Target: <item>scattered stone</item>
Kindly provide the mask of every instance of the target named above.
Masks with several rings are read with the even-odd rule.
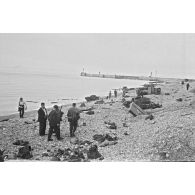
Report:
[[[86,124],[87,123],[83,122],[83,126],[86,126]]]

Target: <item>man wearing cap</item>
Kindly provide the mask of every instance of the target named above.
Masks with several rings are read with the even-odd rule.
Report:
[[[40,136],[44,136],[45,134],[46,127],[47,115],[47,111],[45,107],[45,103],[41,103],[41,107],[38,111],[38,115],[39,129],[39,134]]]
[[[57,105],[54,105],[53,109],[49,114],[48,118],[49,122],[49,127],[50,125],[48,136],[48,141],[54,141],[51,138],[51,137],[54,131],[56,134],[56,136],[58,140],[61,140],[60,135],[60,123],[61,117],[59,117],[59,109]]]

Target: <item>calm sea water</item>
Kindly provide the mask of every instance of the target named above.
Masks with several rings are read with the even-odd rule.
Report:
[[[46,74],[6,73],[0,73],[0,116],[11,114],[17,112],[18,99],[22,96],[27,103],[28,111],[38,109],[42,101],[46,103],[46,107],[50,107],[55,104],[61,105],[62,104],[68,104],[68,103],[84,101],[86,96],[94,94],[100,96],[107,96],[109,91],[110,90],[118,88],[125,86],[132,87],[136,87],[142,85],[145,81],[121,80],[109,79],[93,78],[81,77],[77,75]],[[58,103],[52,103],[56,101]],[[34,102],[27,102],[32,101]]]

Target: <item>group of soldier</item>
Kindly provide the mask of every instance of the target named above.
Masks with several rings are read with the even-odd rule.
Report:
[[[62,115],[63,117],[64,112],[62,112],[60,107],[56,105],[54,105],[52,110],[48,115],[47,110],[45,107],[45,103],[41,103],[41,106],[39,110],[38,111],[39,132],[40,137],[41,136],[45,136],[45,135],[47,120],[49,121],[49,128],[48,137],[48,141],[53,141],[53,139],[51,139],[53,133],[55,133],[58,140],[62,140],[63,139],[60,135],[60,124],[62,120]],[[80,117],[80,112],[78,108],[76,107],[76,103],[73,103],[71,108],[69,109],[67,114],[68,120],[70,127],[70,137],[74,137],[75,136],[75,132],[77,128],[78,124],[78,121]]]

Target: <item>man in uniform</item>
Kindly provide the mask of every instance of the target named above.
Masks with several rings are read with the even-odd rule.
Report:
[[[50,127],[49,130],[48,137],[48,141],[54,141],[51,138],[51,137],[54,131],[56,134],[56,136],[58,140],[59,140],[63,139],[60,136],[60,128],[61,114],[59,114],[60,111],[57,105],[54,105],[53,109],[49,114],[48,118]]]
[[[45,107],[45,103],[41,103],[41,107],[38,111],[38,115],[39,129],[39,134],[40,136],[44,136],[45,134],[46,127],[47,115],[47,111]]]
[[[77,128],[78,124],[78,121],[80,117],[80,111],[77,107],[76,109],[76,103],[73,103],[72,106],[68,111],[67,115],[70,126],[70,137],[74,137],[75,136],[75,132]]]

